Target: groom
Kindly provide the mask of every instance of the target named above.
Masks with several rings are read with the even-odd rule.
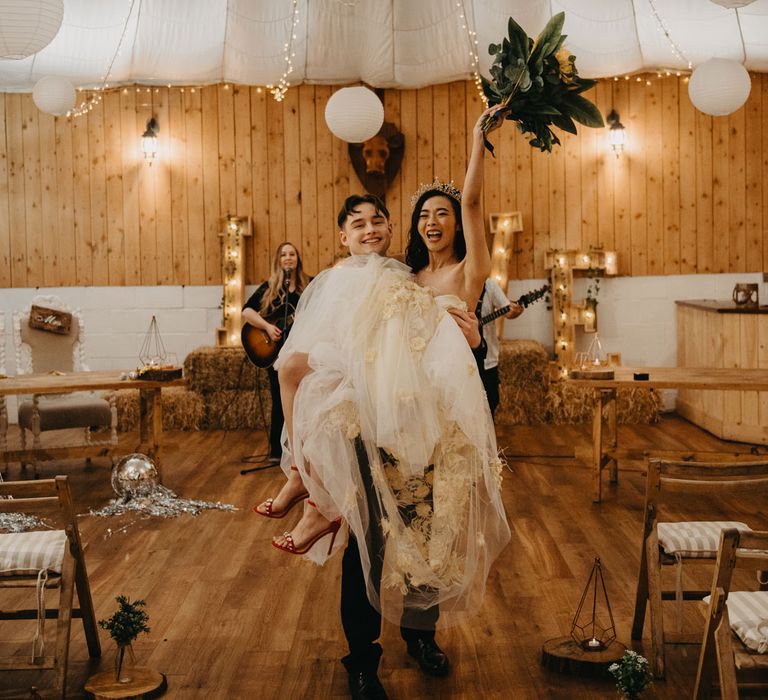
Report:
[[[378,641],[381,631],[381,614],[369,601],[357,541],[351,535],[342,562],[341,618],[350,653],[342,659],[349,676],[349,685],[352,697],[358,700],[386,700],[387,695],[377,676],[377,671],[382,649]],[[392,227],[387,209],[378,197],[369,194],[349,196],[337,216],[341,243],[354,255],[377,254],[385,256],[392,241]],[[439,616],[438,605],[422,611],[406,610],[401,620],[401,636],[405,640],[408,652],[417,662],[424,673],[435,676],[446,676],[450,670],[450,661],[435,641],[435,626]],[[362,479],[366,489],[370,524],[367,534],[365,546],[372,557],[370,579],[378,594],[382,566],[383,536],[381,529],[381,513],[374,492],[367,455],[361,440],[357,438],[355,448]],[[475,315],[455,309],[450,309],[468,342],[480,364],[484,358],[484,347]],[[401,516],[408,518],[407,511]]]

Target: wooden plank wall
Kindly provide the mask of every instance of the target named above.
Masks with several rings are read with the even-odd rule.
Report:
[[[272,253],[283,239],[300,246],[309,273],[317,273],[339,254],[334,216],[344,197],[362,189],[350,165],[346,145],[331,135],[324,122],[324,106],[335,88],[309,85],[289,90],[284,103],[276,103],[262,88],[220,85],[194,89],[133,87],[112,92],[87,116],[71,120],[44,115],[35,108],[30,95],[0,95],[0,286],[211,284],[220,283],[219,225],[225,214],[251,215],[255,231],[246,256],[248,282],[257,282],[267,276]],[[510,278],[543,277],[543,256],[547,248],[599,245],[618,251],[621,275],[654,275],[768,270],[768,130],[768,75],[752,74],[752,92],[746,106],[730,117],[712,118],[698,113],[688,100],[686,79],[674,77],[601,81],[591,95],[604,115],[615,106],[628,130],[627,151],[618,159],[608,150],[606,131],[582,129],[578,137],[563,135],[563,145],[549,156],[532,150],[511,125],[496,133],[497,158],[486,158],[485,212],[522,211],[524,227],[510,265]],[[472,84],[460,82],[416,90],[384,91],[386,119],[398,125],[406,137],[406,153],[401,171],[387,194],[396,233],[393,251],[402,250],[410,213],[408,200],[418,184],[436,175],[462,184],[472,126],[482,107]],[[159,120],[160,155],[151,167],[142,161],[138,140],[152,114]]]

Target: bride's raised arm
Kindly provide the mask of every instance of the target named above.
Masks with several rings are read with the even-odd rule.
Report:
[[[466,244],[466,256],[464,262],[464,298],[475,303],[480,296],[484,284],[490,273],[490,256],[485,236],[485,228],[482,211],[482,191],[484,172],[484,156],[485,150],[481,126],[486,116],[495,112],[498,108],[492,107],[482,113],[475,124],[473,130],[472,150],[464,182],[462,197],[462,227]],[[492,128],[500,127],[500,122]]]

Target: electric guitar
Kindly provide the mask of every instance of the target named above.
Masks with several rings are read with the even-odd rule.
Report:
[[[540,288],[527,293],[518,298],[516,303],[525,308],[539,300],[547,294],[550,290],[550,285],[546,284]],[[480,325],[483,326],[500,317],[505,315],[510,311],[511,305],[507,305],[480,318]]]
[[[280,340],[274,342],[265,331],[245,322],[241,331],[241,339],[242,345],[250,361],[259,368],[269,368],[277,358],[281,344]],[[282,339],[285,335],[286,328],[290,328],[293,322],[295,308],[290,303],[287,318],[285,320],[285,314],[280,312],[263,317],[270,323],[279,327],[283,334]],[[285,321],[285,329],[283,326]]]

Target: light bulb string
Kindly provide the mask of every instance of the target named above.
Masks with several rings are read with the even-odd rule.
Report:
[[[289,76],[294,71],[293,60],[295,54],[293,49],[296,38],[296,28],[299,22],[299,15],[298,0],[292,0],[292,12],[290,18],[290,29],[288,39],[284,44],[284,70],[276,86],[267,86],[276,101],[281,102],[284,98],[290,85]]]
[[[483,90],[480,70],[477,33],[475,29],[476,25],[474,21],[474,10],[471,24],[464,0],[457,0],[456,5],[461,23],[461,27],[465,30],[469,48],[470,64],[471,75],[479,96],[486,109],[488,105],[488,100]]]
[[[692,68],[692,63],[680,47],[674,40],[666,24],[656,8],[654,0],[648,0],[653,15],[662,34],[663,33],[670,45],[670,48],[675,57],[684,62],[690,71]]]
[[[117,56],[120,55],[121,48],[126,35],[128,26],[137,0],[130,0],[130,4],[117,45],[106,70],[101,80],[101,84],[95,88],[96,96],[91,96],[82,101],[78,106],[67,112],[67,117],[78,117],[92,110],[93,106],[99,103],[105,90],[108,87],[112,72]]]

